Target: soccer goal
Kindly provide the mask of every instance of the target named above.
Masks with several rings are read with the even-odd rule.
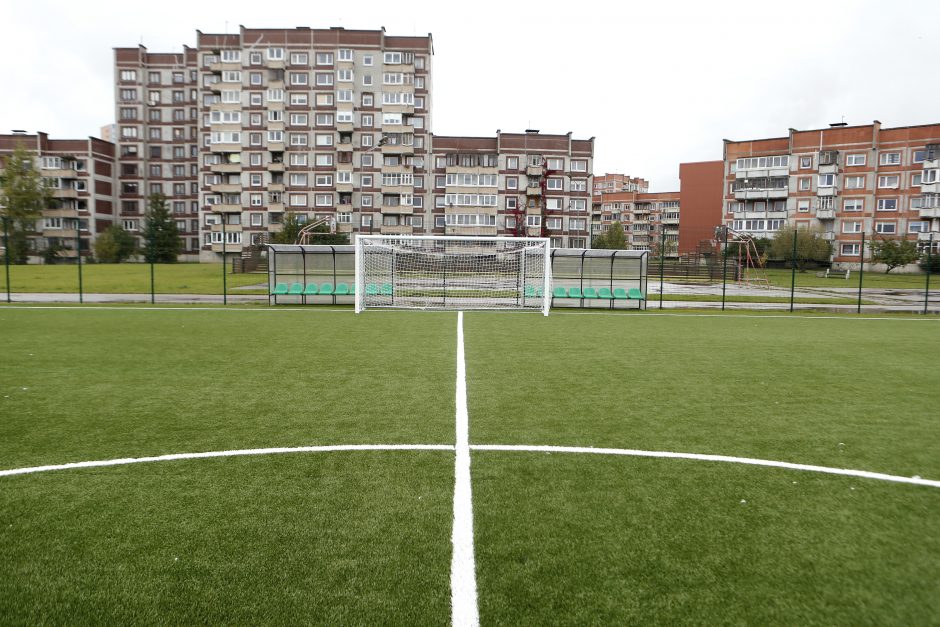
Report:
[[[355,309],[357,313],[370,308],[435,309],[517,309],[539,311],[548,316],[551,297],[550,239],[544,238],[357,235],[355,242],[355,268],[356,276]]]

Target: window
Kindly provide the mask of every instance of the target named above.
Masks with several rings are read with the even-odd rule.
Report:
[[[333,53],[329,52],[320,52],[316,54],[316,65],[333,65],[334,61]]]
[[[295,113],[290,114],[290,124],[293,126],[307,126],[308,122],[308,115],[304,113],[305,114]]]
[[[221,61],[227,63],[236,63],[241,61],[241,50],[221,50]]]
[[[361,100],[362,106],[369,107],[373,106],[374,100],[374,95],[370,93],[363,93]]]
[[[371,194],[362,194],[360,198],[360,202],[362,207],[373,207],[373,198]]]
[[[308,74],[304,72],[290,72],[290,81],[291,85],[307,85],[309,80]]]
[[[305,106],[308,105],[308,95],[305,93],[290,93],[290,105],[301,105]]]
[[[334,138],[332,134],[322,134],[318,133],[315,137],[315,142],[317,146],[332,146]]]
[[[908,223],[908,233],[925,233],[929,231],[930,221],[912,221]]]
[[[363,74],[362,77],[362,81],[361,81],[363,86],[372,86],[373,84],[373,79],[372,75],[367,74]]]
[[[249,94],[249,102],[250,106],[262,106],[262,94],[258,92],[253,92]]]
[[[334,83],[334,77],[332,73],[322,72],[317,72],[315,76],[316,85],[321,86],[332,86]]]
[[[564,158],[547,158],[547,168],[551,170],[564,170]]]
[[[315,122],[316,126],[333,126],[333,114],[329,113],[318,113],[315,118]]]
[[[120,74],[121,81],[137,81],[137,75],[136,70],[122,70]]]
[[[546,187],[548,190],[561,191],[563,190],[563,186],[564,180],[561,178],[551,177],[547,179],[547,183]]]
[[[371,227],[372,223],[372,216],[368,214],[360,215],[360,225],[363,227]]]
[[[575,219],[569,219],[569,230],[578,231],[582,231],[586,229],[586,219],[580,218]]]
[[[289,205],[293,207],[303,206],[304,208],[307,204],[307,194],[295,194],[291,193],[293,194],[289,194]]]
[[[353,111],[337,111],[336,116],[336,122],[339,124],[349,124],[353,123]],[[371,116],[368,116],[370,119],[370,127],[371,125]],[[367,116],[363,116],[363,118],[367,117]]]
[[[571,199],[569,205],[569,209],[572,211],[586,211],[586,199],[580,198],[582,199]]]
[[[350,49],[340,49],[338,52],[338,57],[339,61],[345,61],[349,62],[353,61],[353,51]]]
[[[241,92],[237,90],[223,90],[221,93],[221,101],[224,103],[235,103],[237,104],[241,102]]]
[[[320,187],[330,187],[333,183],[333,179],[332,175],[317,175],[315,178],[315,186]]]
[[[352,71],[347,69],[342,69],[337,71],[337,81],[342,82],[353,82],[354,79]]]
[[[570,163],[570,170],[574,172],[587,172],[587,160],[578,160],[572,159]]]
[[[267,92],[267,102],[284,102],[284,89],[269,89]]]
[[[290,63],[293,65],[308,65],[308,53],[303,53],[293,52],[290,56]]]
[[[923,171],[921,184],[932,184],[937,183],[940,178],[940,169],[928,169]]]
[[[510,170],[518,170],[519,166],[519,157],[506,157],[506,168]]]
[[[843,211],[850,212],[854,212],[863,211],[864,201],[865,200],[858,198],[854,199],[845,199],[843,205]]]
[[[829,187],[833,187],[835,183],[835,174],[819,174],[818,177],[818,188]]]
[[[784,168],[789,167],[789,155],[780,155],[776,156],[743,158],[738,159],[736,163],[736,171],[751,169]]]
[[[895,234],[897,227],[896,223],[892,222],[875,222],[875,231],[880,234]]]
[[[268,60],[278,61],[279,60],[284,60],[285,52],[284,48],[268,48],[266,52]]]
[[[893,211],[897,210],[897,199],[878,199],[877,211]]]
[[[843,221],[842,226],[842,233],[861,233],[862,231],[863,223],[860,221]]]
[[[137,100],[137,89],[120,89],[120,100],[128,102]]]
[[[506,197],[505,202],[505,208],[508,210],[512,210],[517,209],[518,205],[518,199],[513,196],[511,197]]]
[[[880,165],[897,165],[901,163],[901,152],[888,152],[886,153],[881,153],[879,161]]]
[[[846,166],[864,166],[866,163],[866,154],[862,153],[855,154],[850,154],[846,156]]]
[[[507,176],[505,180],[506,185],[505,186],[507,190],[514,190],[518,189],[518,177],[514,176]]]
[[[919,173],[913,173],[911,176],[911,187],[920,187],[923,183],[923,179],[924,173],[923,172]]]
[[[368,66],[372,66],[374,63],[374,56],[370,54],[371,55],[364,55],[363,58],[363,65]]]
[[[527,215],[526,218],[526,223],[528,227],[541,227],[541,216],[535,215]]]
[[[900,176],[896,175],[886,175],[882,176],[879,176],[878,183],[878,188],[897,188],[899,185]]]
[[[262,187],[262,174],[255,173],[250,175],[249,180],[249,185],[252,187]]]
[[[222,82],[239,83],[241,82],[241,71],[222,71]]]
[[[860,252],[860,244],[856,243],[851,244],[841,244],[841,256],[859,256]]]
[[[321,207],[329,207],[333,205],[333,194],[315,194],[315,202],[316,206]]]
[[[546,210],[562,210],[562,198],[546,198]]]
[[[802,177],[798,179],[798,189],[801,191],[806,191],[811,189],[811,179],[808,177]]]
[[[336,102],[353,102],[353,91],[348,89],[345,89],[336,91]]]
[[[864,174],[859,176],[846,176],[844,181],[844,185],[845,189],[865,189],[865,178]]]
[[[813,164],[813,156],[801,156],[799,159],[799,165],[800,169],[807,169],[812,168]]]
[[[570,183],[570,191],[575,192],[582,192],[586,191],[587,187],[587,183],[586,179],[572,179]]]
[[[308,161],[306,153],[302,153],[292,152],[289,157],[289,162],[291,166],[306,166]]]
[[[552,230],[558,230],[562,228],[562,218],[558,217],[547,217],[545,223],[546,221],[546,228]]]
[[[809,212],[810,201],[807,199],[801,199],[797,201],[797,212]]]
[[[307,133],[289,133],[289,144],[292,146],[304,146],[308,145],[308,137]]]
[[[319,167],[329,166],[333,166],[333,154],[326,154],[318,153],[315,157],[315,165]]]
[[[279,130],[268,130],[267,133],[267,141],[270,143],[278,143],[283,142],[283,131]]]

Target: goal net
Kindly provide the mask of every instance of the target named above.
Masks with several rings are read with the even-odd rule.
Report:
[[[541,238],[358,235],[355,241],[356,286],[355,307],[357,313],[369,308],[435,309],[516,309],[541,311],[548,316],[551,293],[550,239]]]

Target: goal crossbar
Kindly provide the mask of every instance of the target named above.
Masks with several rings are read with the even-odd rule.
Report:
[[[355,241],[355,268],[356,278],[355,309],[357,313],[370,308],[426,309],[509,309],[539,311],[548,316],[551,294],[550,239],[536,238],[382,235],[358,235]]]

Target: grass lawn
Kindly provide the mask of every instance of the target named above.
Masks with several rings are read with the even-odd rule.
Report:
[[[725,300],[727,302],[765,303],[790,303],[790,297],[773,296],[735,295],[727,294]],[[793,298],[795,304],[837,304],[854,305],[858,302],[857,298],[847,298],[822,296],[816,297],[801,297]],[[663,301],[717,302],[721,302],[721,294],[663,294]],[[648,307],[654,308],[659,300],[659,293],[648,293]],[[874,304],[870,301],[863,299],[861,304]]]
[[[450,622],[450,571],[454,452],[385,450],[228,457],[0,476],[0,623],[443,624]],[[481,624],[936,624],[940,618],[940,489],[799,471],[687,460],[475,450],[472,456],[476,566]],[[561,310],[550,315],[469,312],[464,317],[471,444],[535,444],[629,448],[744,456],[940,479],[940,432],[937,428],[939,319],[929,317],[872,319],[849,316],[659,315],[644,313],[566,315]],[[138,309],[1,307],[0,312],[0,469],[95,459],[261,447],[342,444],[454,444],[456,313],[383,311],[355,314],[314,308]]]
[[[863,276],[863,288],[892,289],[906,289],[923,290],[925,286],[926,275],[917,273],[900,273],[896,271],[888,274],[881,272],[871,272],[866,269]],[[796,273],[796,283],[797,287],[852,288],[858,288],[858,271],[852,271],[848,279],[840,279],[817,277],[815,273],[820,270],[809,270]],[[763,272],[772,286],[789,288],[791,284],[792,272],[788,269],[768,269]]]
[[[219,263],[183,263],[179,264],[155,264],[154,269],[154,291],[159,294],[221,294],[223,289],[222,269]],[[136,294],[151,293],[150,264],[125,263],[121,264],[87,264],[82,267],[84,293],[123,293]],[[78,293],[78,269],[76,265],[22,265],[10,267],[10,283],[12,292],[31,293]],[[235,274],[229,273],[227,277],[227,288],[231,294],[267,294],[268,274]],[[0,291],[6,291],[5,272],[0,272]],[[261,289],[238,289],[259,284],[265,284]]]

